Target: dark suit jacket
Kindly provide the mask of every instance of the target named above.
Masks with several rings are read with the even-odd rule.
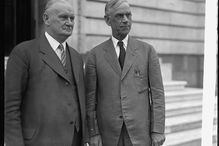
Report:
[[[116,146],[118,142],[123,121],[125,122],[131,141],[134,146],[149,146],[151,142],[150,134],[153,132],[164,133],[165,125],[165,107],[164,92],[158,56],[152,46],[148,44],[129,37],[124,66],[122,72],[121,70],[111,38],[91,50],[88,56],[85,69],[86,81],[86,97],[87,99],[86,104],[90,137],[99,133],[102,138],[103,146]]]
[[[52,49],[44,34],[41,38],[24,42],[16,46],[11,53],[8,60],[6,72],[5,97],[5,142],[7,146],[63,146],[71,146],[74,133],[74,123],[72,123],[72,108],[71,110],[72,93],[73,89],[71,84],[58,57]],[[80,55],[71,47],[67,46],[69,49],[70,55],[72,62],[73,73],[76,81],[76,88],[78,96],[82,124],[83,138],[86,139],[85,132],[86,128],[85,113],[85,98],[83,68],[83,63]]]

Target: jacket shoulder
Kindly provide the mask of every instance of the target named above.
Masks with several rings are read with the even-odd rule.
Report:
[[[13,49],[11,53],[15,53],[16,51],[16,53],[21,52],[27,52],[34,49],[34,47],[35,49],[37,45],[38,47],[38,39],[34,39],[32,40],[24,41],[16,45]]]
[[[32,40],[24,41],[16,45],[11,52],[9,56],[9,57],[11,56],[15,56],[13,55],[18,56],[20,56],[20,58],[24,58],[23,59],[27,57],[29,54],[32,54],[36,51],[34,51],[37,47],[38,45],[39,47],[38,39],[34,39]]]
[[[142,50],[148,52],[152,52],[150,51],[155,52],[156,52],[155,48],[150,44],[144,41],[139,40],[134,38],[130,38],[132,39],[132,43],[133,41],[137,46],[139,48]]]
[[[89,51],[93,52],[98,52],[105,48],[108,44],[109,44],[110,40],[111,39],[106,40],[103,42],[97,45]]]
[[[139,46],[141,46],[145,48],[153,48],[153,46],[147,42],[143,41],[133,38],[130,39],[134,39],[132,40],[136,42],[135,43]]]

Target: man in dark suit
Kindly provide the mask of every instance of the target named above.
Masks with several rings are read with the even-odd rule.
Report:
[[[165,140],[164,130],[165,128],[165,105],[164,92],[159,60],[154,48],[150,45],[144,42],[134,39],[127,34],[130,32],[132,20],[132,16],[129,4],[126,0],[111,0],[106,4],[105,11],[105,20],[112,30],[112,37],[94,48],[90,52],[87,59],[85,68],[86,82],[86,98],[88,122],[88,127],[90,139],[90,145],[93,146],[101,145],[106,146],[161,146]]]
[[[66,39],[72,34],[75,16],[73,8],[70,3],[64,0],[49,0],[46,6],[43,18],[45,25],[45,33],[38,39],[23,42],[16,46],[11,53],[7,64],[5,86],[5,140],[6,146],[78,146],[83,145],[86,141],[85,98],[85,93],[83,71],[83,64],[81,56],[72,48],[67,44]]]

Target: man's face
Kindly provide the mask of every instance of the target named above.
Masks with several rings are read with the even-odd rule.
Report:
[[[111,10],[110,15],[107,19],[107,24],[111,26],[113,36],[118,39],[124,39],[129,32],[130,32],[132,21],[132,16],[130,7],[128,3],[124,2],[118,7],[114,9],[114,8]]]
[[[74,18],[75,18],[73,9],[69,4],[63,3],[56,3],[48,10],[47,15],[48,16],[46,20],[46,22],[44,18],[45,23],[47,26],[47,30],[53,37],[58,38],[68,38],[72,33],[74,25]]]

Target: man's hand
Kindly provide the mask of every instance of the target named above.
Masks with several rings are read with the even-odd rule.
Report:
[[[100,135],[97,135],[90,138],[89,146],[102,146],[102,140]]]
[[[153,132],[151,136],[152,140],[152,146],[160,146],[164,143],[165,139],[165,135],[163,134]]]

